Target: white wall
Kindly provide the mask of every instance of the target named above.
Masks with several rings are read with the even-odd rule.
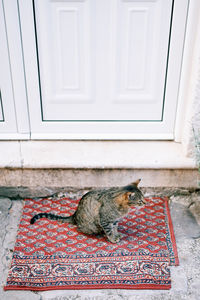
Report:
[[[183,149],[185,155],[190,157],[194,156],[195,149],[194,142],[194,137],[193,128],[199,132],[199,139],[200,137],[200,16],[200,1],[194,0],[190,2],[188,17],[188,21],[185,39],[185,46],[183,58],[182,74],[180,83],[179,98],[181,100],[177,112],[176,139],[182,143]]]

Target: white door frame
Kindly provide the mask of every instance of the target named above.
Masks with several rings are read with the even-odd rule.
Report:
[[[187,26],[185,41],[185,45],[183,55],[178,98],[178,102],[174,137],[176,142],[183,142],[186,148],[190,141],[190,136],[185,136],[185,131],[189,132],[189,127],[191,127],[191,123],[185,122],[186,114],[189,115],[186,111],[190,110],[193,104],[195,84],[197,82],[198,74],[199,58],[200,38],[196,38],[200,32],[199,16],[200,12],[200,4],[199,0],[194,0],[189,3]],[[15,53],[10,56],[10,64],[13,71],[15,68],[15,77],[19,79],[23,74],[23,52],[21,48],[19,19],[18,12],[18,0],[7,0],[5,1],[1,0],[4,5],[6,20],[8,41],[10,54]],[[7,132],[0,134],[0,139],[29,139],[28,126],[20,127],[25,133],[21,134],[14,131],[14,130],[10,133]],[[19,99],[17,109],[24,107],[26,107],[25,103],[27,99],[26,96],[30,96],[30,92],[26,95],[26,89],[25,80],[23,76],[20,86],[18,95],[20,96],[14,99]],[[65,134],[55,134],[40,133],[32,136],[32,138],[47,139],[67,138]],[[163,139],[166,137],[150,134],[135,136],[136,139]],[[27,107],[24,114],[22,109],[18,121],[24,122],[28,125],[28,118]],[[23,1],[19,0],[19,4],[30,8],[31,0]],[[13,81],[14,86],[16,84],[16,89],[19,82]],[[26,66],[26,70],[31,70],[31,66]],[[15,46],[12,53],[11,44]],[[38,95],[34,92],[33,99]],[[27,86],[31,87],[30,82]],[[189,82],[193,82],[192,86]],[[36,90],[38,87],[36,82],[36,84]],[[31,10],[28,14],[31,15]],[[34,66],[32,71],[35,71]],[[194,47],[196,43],[198,46]],[[18,105],[23,103],[25,105]],[[74,135],[72,138],[76,138]],[[87,138],[92,138],[91,136]]]

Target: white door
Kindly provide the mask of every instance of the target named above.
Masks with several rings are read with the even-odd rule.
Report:
[[[2,3],[0,0],[0,136],[4,135],[5,134],[16,132],[17,128],[16,127],[16,121],[14,107],[12,88],[12,84],[10,70],[8,50],[7,43],[6,31],[5,22],[3,11]]]
[[[17,1],[13,0],[8,0],[4,1],[0,0],[0,139],[26,139],[30,137],[29,132],[29,126],[27,102],[24,74],[23,60],[22,57],[21,41]]]
[[[24,50],[32,134],[48,133],[63,134],[67,137],[104,138],[142,138],[147,137],[169,138],[173,139],[173,134],[177,101],[178,86],[184,37],[188,0],[75,0],[45,0],[25,1],[19,0],[22,26],[22,35]]]

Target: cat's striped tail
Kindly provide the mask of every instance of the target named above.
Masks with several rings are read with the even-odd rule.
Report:
[[[74,220],[73,215],[68,217],[64,217],[56,215],[49,213],[40,213],[38,214],[37,214],[30,220],[30,224],[34,224],[37,220],[43,218],[47,218],[52,220],[56,220],[60,221],[74,224]]]

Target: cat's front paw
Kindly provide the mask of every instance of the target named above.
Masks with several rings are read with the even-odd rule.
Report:
[[[108,240],[113,243],[117,243],[120,242],[120,236],[118,235],[116,236],[107,236]]]
[[[118,231],[116,236],[121,239],[124,235],[121,233],[119,232]]]

